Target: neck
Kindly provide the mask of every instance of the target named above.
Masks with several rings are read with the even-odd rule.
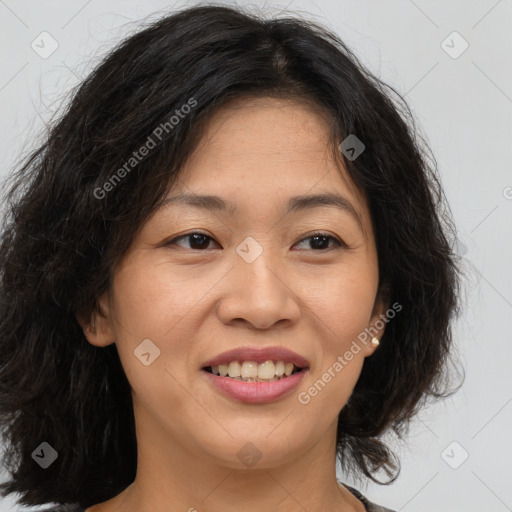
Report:
[[[363,506],[348,490],[339,487],[336,478],[336,462],[335,451],[336,425],[332,425],[314,445],[279,464],[268,462],[264,465],[265,456],[252,467],[244,468],[230,466],[201,453],[200,449],[194,452],[181,444],[173,442],[168,433],[160,431],[150,422],[141,422],[137,427],[137,441],[138,451],[137,474],[133,483],[118,496],[96,507],[92,507],[86,512],[137,512],[145,509],[154,512],[166,512],[171,509],[192,512],[204,510],[228,512],[257,512],[279,508],[280,512],[318,512],[328,510],[340,512],[354,512],[365,511]]]

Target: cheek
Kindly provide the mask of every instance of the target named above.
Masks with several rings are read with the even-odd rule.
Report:
[[[372,274],[367,267],[363,269],[361,266],[345,267],[338,272],[331,273],[330,278],[317,281],[318,285],[309,287],[308,300],[316,318],[325,327],[331,347],[342,350],[346,343],[350,344],[369,324],[374,304],[377,285],[377,278],[374,279]]]
[[[301,419],[304,425],[312,425],[321,430],[327,429],[336,419],[340,412],[346,404],[353,391],[359,377],[364,359],[361,352],[356,355],[352,355],[350,362],[344,359],[345,350],[333,350],[330,354],[326,353],[322,367],[317,369],[308,381],[306,385],[302,387],[297,396],[299,410],[303,415]]]
[[[205,288],[192,286],[177,275],[165,272],[161,265],[146,265],[140,263],[125,265],[116,275],[112,289],[111,315],[117,350],[126,374],[134,391],[150,400],[152,396],[167,396],[172,400],[173,393],[168,391],[177,387],[176,381],[183,378],[182,372],[188,368],[191,355],[191,346],[183,340],[191,339],[192,328],[187,321],[190,317],[189,313],[205,293]],[[142,354],[150,352],[145,362],[151,364],[145,365]],[[148,347],[143,352],[142,347]]]
[[[124,267],[116,274],[113,289],[113,303],[112,312],[115,319],[123,329],[119,334],[124,337],[127,333],[130,337],[138,339],[153,338],[157,340],[173,341],[172,332],[182,328],[181,320],[200,302],[210,287],[208,283],[203,281],[199,283],[183,273],[169,271],[164,262],[152,261],[145,262],[142,258],[137,262],[132,262]]]
[[[134,406],[142,407],[159,421],[164,421],[171,411],[176,417],[189,414],[191,407],[181,384],[184,380],[183,369],[188,367],[188,360],[190,356],[190,345],[185,342],[186,336],[184,332],[186,315],[198,300],[193,292],[193,287],[187,289],[187,283],[177,275],[162,271],[162,266],[157,264],[145,265],[141,261],[123,266],[116,275],[112,288],[111,310],[117,350],[125,373],[133,392]],[[143,356],[149,352],[148,358]]]

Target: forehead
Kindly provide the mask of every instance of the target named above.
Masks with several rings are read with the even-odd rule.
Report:
[[[196,158],[204,157],[205,152],[221,161],[241,159],[245,159],[248,166],[252,162],[266,160],[267,167],[305,158],[309,161],[319,161],[325,164],[327,155],[327,142],[329,134],[329,126],[327,118],[319,108],[315,111],[314,106],[299,101],[264,97],[260,98],[237,99],[223,106],[210,118],[199,147],[195,154]]]
[[[244,206],[247,212],[262,213],[273,205],[280,205],[284,201],[290,206],[289,198],[330,193],[344,198],[360,216],[363,227],[367,226],[369,219],[364,195],[353,183],[346,170],[335,161],[328,144],[330,134],[328,117],[319,109],[315,110],[313,105],[302,102],[272,98],[251,98],[232,101],[213,114],[206,125],[204,133],[198,145],[181,170],[178,182],[169,193],[170,197],[192,193],[229,198],[232,213],[243,214]]]

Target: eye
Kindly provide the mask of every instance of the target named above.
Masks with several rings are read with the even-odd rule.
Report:
[[[188,240],[190,243],[187,248],[194,250],[204,250],[209,248],[209,242],[215,240],[211,237],[201,232],[192,232],[187,234],[181,235],[169,241],[166,245],[179,245],[177,242],[183,239]],[[342,241],[335,237],[326,233],[318,232],[300,241],[298,245],[299,245],[309,240],[311,240],[310,246],[317,250],[326,250],[330,248],[328,246],[330,241],[334,242],[336,247],[346,247],[346,244]]]
[[[298,245],[310,240],[310,246],[318,250],[325,250],[329,249],[328,245],[331,240],[334,241],[336,247],[346,247],[346,244],[342,241],[335,237],[326,233],[318,232],[308,237],[303,239]]]
[[[184,239],[189,239],[190,243],[189,249],[197,250],[208,249],[209,241],[213,241],[213,238],[203,233],[199,232],[192,232],[187,234],[177,237],[169,241],[166,245],[180,245],[175,242]]]

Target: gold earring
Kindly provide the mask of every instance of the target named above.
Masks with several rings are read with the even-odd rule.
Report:
[[[372,340],[372,344],[374,347],[378,347],[379,345],[379,340],[375,337],[373,337]]]

